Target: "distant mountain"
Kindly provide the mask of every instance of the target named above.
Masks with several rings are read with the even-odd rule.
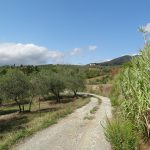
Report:
[[[137,56],[139,55],[132,56],[128,55],[124,55],[126,56],[123,56],[113,59],[109,61],[98,63],[92,63],[89,65],[94,65],[107,66],[112,66],[121,65],[130,61],[131,61],[132,58]]]

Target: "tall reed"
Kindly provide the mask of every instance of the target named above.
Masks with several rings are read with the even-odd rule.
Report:
[[[146,122],[146,118],[148,119],[148,116],[145,116],[145,112],[148,111],[149,111],[150,105],[150,45],[147,45],[140,53],[140,55],[132,60],[130,66],[129,66],[122,72],[121,77],[120,83],[121,85],[121,92],[124,97],[124,100],[121,105],[122,109],[122,112],[125,118],[132,120],[137,128],[143,127],[143,124],[145,124],[147,128]],[[150,122],[150,120],[148,120],[147,121],[148,125]]]

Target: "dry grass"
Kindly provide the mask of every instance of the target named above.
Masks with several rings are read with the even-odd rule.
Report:
[[[149,150],[150,148],[150,141],[146,142],[145,144],[145,142],[141,144],[140,149],[141,150]]]
[[[57,123],[57,121],[61,118],[66,116],[71,113],[76,109],[86,104],[90,101],[89,98],[80,98],[76,100],[66,103],[62,103],[58,104],[51,102],[47,101],[45,102],[41,102],[41,109],[38,113],[38,104],[34,104],[33,109],[33,110],[30,114],[28,111],[28,113],[12,115],[14,117],[9,117],[9,119],[1,120],[0,123],[0,146],[0,150],[5,150],[10,148],[10,146],[14,144],[19,140],[26,137],[31,135],[36,132],[53,124]],[[3,110],[6,111],[6,110],[9,111],[9,108],[5,108],[3,106]],[[15,106],[13,106],[16,110]],[[10,108],[12,110],[13,108]]]
[[[101,84],[97,85],[87,85],[86,87],[88,92],[93,93],[104,96],[108,97],[110,95],[112,88],[112,84]]]

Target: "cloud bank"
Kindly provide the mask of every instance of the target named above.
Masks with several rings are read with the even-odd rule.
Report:
[[[0,45],[0,65],[10,65],[14,64],[18,65],[22,64],[27,65],[33,65],[46,64],[50,62],[53,63],[59,63],[63,61],[64,56],[62,52],[52,50],[52,51],[47,49],[47,48],[33,44],[29,44],[15,43],[3,43],[1,44]]]
[[[12,65],[14,64],[19,65],[23,64],[24,65],[32,65],[51,64],[55,64],[70,63],[74,58],[76,59],[75,61],[79,59],[79,61],[81,57],[87,57],[92,54],[90,53],[96,51],[97,47],[96,45],[91,45],[84,47],[79,48],[75,48],[67,52],[63,52],[55,50],[49,50],[48,48],[41,46],[36,45],[31,43],[32,44],[13,43],[0,43],[0,65]]]

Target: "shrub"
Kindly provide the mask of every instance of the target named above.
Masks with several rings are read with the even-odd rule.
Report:
[[[138,137],[134,131],[134,127],[132,123],[131,122],[126,120],[127,121],[120,119],[116,119],[110,122],[108,119],[108,123],[106,128],[105,129],[105,134],[106,138],[111,144],[113,149],[116,150],[135,150],[135,149],[137,146],[139,142],[138,138],[136,137]]]
[[[112,88],[111,92],[109,96],[110,97],[112,106],[120,106],[121,102],[122,102],[121,99],[122,99],[121,96],[120,87],[121,89],[120,84],[120,77],[118,74],[114,79]]]
[[[26,99],[29,95],[30,84],[27,77],[22,72],[18,70],[14,69],[15,70],[9,70],[7,74],[2,78],[1,77],[0,85],[0,89],[3,97],[5,97],[5,99],[11,99],[16,102],[16,103],[19,107],[19,111],[21,112],[24,111],[24,104],[26,103]]]
[[[149,130],[150,121],[149,116],[145,116],[144,115],[145,114],[143,113],[148,111],[150,107],[150,102],[149,98],[150,94],[150,67],[150,45],[146,45],[142,51],[141,50],[140,55],[132,59],[132,61],[126,65],[120,74],[116,79],[114,83],[114,87],[110,96],[111,97],[111,101],[113,106],[119,106],[121,111],[121,115],[126,119],[131,120],[131,122],[135,124],[134,125],[138,131],[140,131],[143,135],[144,136],[150,137],[150,128]],[[143,116],[144,116],[144,119],[143,120]]]
[[[147,111],[150,107],[149,95],[150,91],[150,68],[149,70],[150,62],[150,45],[148,45],[140,52],[140,56],[137,56],[139,57],[133,59],[130,66],[125,69],[121,76],[122,76],[121,81],[121,87],[122,93],[124,97],[124,101],[122,104],[122,108],[124,117],[133,121],[139,130],[140,129],[143,127],[143,123],[147,123],[140,118],[144,115],[143,112]],[[145,131],[144,133],[143,131],[143,135],[146,135]],[[148,137],[150,137],[149,133],[148,135],[147,133]]]

